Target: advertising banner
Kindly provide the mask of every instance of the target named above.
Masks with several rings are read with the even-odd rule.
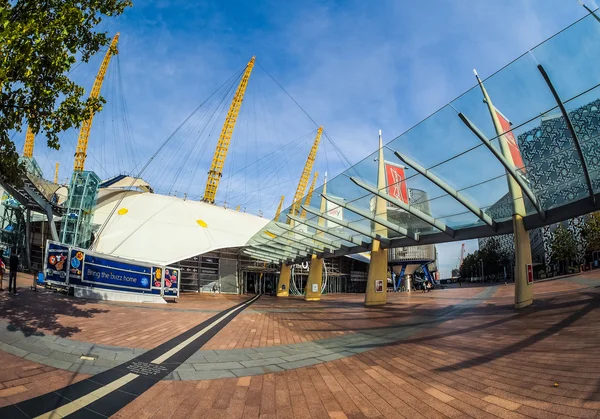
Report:
[[[329,201],[326,201],[326,211],[327,215],[340,220],[343,220],[343,207],[340,207],[340,206]],[[329,228],[333,228],[342,227],[338,224],[327,220],[325,225]]]
[[[522,173],[525,173],[525,168],[517,141],[511,129],[511,125],[507,118],[497,109],[495,109],[497,116],[503,131],[505,133],[504,136],[507,141],[515,168],[522,169]]]
[[[388,194],[407,204],[409,203],[407,186],[405,180],[405,167],[403,166],[385,161],[385,172],[387,191]]]
[[[114,288],[126,290],[147,291],[151,291],[152,281],[152,267],[146,266],[136,265],[97,256],[85,253],[83,275],[82,282],[84,283],[104,286],[110,288]]]
[[[163,285],[163,269],[160,267],[152,267],[152,272],[151,289],[153,294],[161,294],[161,292]]]
[[[46,267],[45,271],[46,281],[63,284],[67,284],[67,272],[68,266],[69,248],[68,246],[53,242],[48,242],[46,253]]]
[[[164,269],[164,278],[163,295],[167,297],[172,296],[170,297],[175,297],[179,295],[179,288],[180,280],[179,282],[180,274],[180,270],[176,268],[168,267]]]
[[[81,284],[82,275],[83,269],[84,253],[82,249],[71,249],[71,255],[69,263],[69,282],[73,284]]]

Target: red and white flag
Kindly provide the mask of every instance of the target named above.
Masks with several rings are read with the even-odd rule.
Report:
[[[497,116],[501,126],[502,130],[507,141],[513,162],[515,168],[522,170],[523,174],[526,171],[517,141],[511,129],[511,125],[507,118],[496,108],[494,107]]]

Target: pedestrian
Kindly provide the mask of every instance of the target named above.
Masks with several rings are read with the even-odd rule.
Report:
[[[4,262],[2,256],[0,256],[0,291],[4,290],[3,289],[3,279],[6,267]]]
[[[459,287],[462,287],[462,284],[460,276],[458,279]]]
[[[212,297],[213,296],[216,296],[217,288],[217,286],[216,281],[213,285],[211,292]]]
[[[13,247],[11,253],[9,261],[9,267],[10,271],[9,276],[9,293],[13,291],[14,295],[18,295],[17,290],[16,281],[19,261],[19,257],[17,251],[15,247]]]

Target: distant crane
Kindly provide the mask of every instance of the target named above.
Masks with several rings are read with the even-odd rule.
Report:
[[[274,220],[277,221],[281,213],[282,208],[284,200],[284,196],[282,195],[274,217]]]
[[[33,152],[34,146],[35,136],[33,132],[29,126],[28,126],[24,145],[23,156],[28,158],[32,158],[33,156]]]
[[[208,175],[203,201],[209,203],[214,203],[218,187],[222,176],[222,172],[234,129],[242,104],[247,86],[255,62],[255,58],[253,55],[247,66],[233,98],[220,135]]]
[[[309,206],[312,198],[313,193],[317,178],[318,178],[318,172],[315,172],[313,176],[313,180],[312,181],[305,199],[304,204],[305,207]],[[301,214],[301,218],[305,218],[306,216],[306,211],[307,210],[303,209]]]
[[[58,184],[59,178],[59,162],[56,162],[54,176],[54,184]]]
[[[94,114],[92,114],[88,119],[83,122],[80,131],[75,155],[74,168],[75,173],[83,171],[85,162],[89,138]],[[112,56],[117,53],[117,47],[119,36],[118,32],[114,37],[107,52],[106,53],[94,82],[90,95],[90,98],[98,98]]]
[[[322,135],[323,127],[321,126],[317,129],[317,133],[312,147],[310,151],[301,176],[299,182],[294,198],[290,212],[291,215],[298,215],[298,209],[300,206],[301,200],[305,193],[315,160],[320,140]],[[288,223],[290,220],[288,218]]]

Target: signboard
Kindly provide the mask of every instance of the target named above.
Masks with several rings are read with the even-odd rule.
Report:
[[[168,267],[164,269],[163,288],[163,295],[167,297],[177,297],[179,294],[179,288],[180,280],[179,282],[180,274],[180,270],[176,268]]]
[[[334,218],[339,220],[343,220],[343,207],[342,207],[329,201],[326,201],[326,214]],[[341,227],[339,224],[326,220],[326,226],[329,228],[336,228]]]
[[[148,266],[136,265],[85,253],[83,275],[82,282],[85,283],[126,290],[136,290],[140,291],[144,290],[151,291],[152,269]]]
[[[65,245],[49,241],[47,246],[45,259],[46,265],[45,273],[46,279],[49,283],[68,284],[67,279],[68,277],[67,272],[69,264],[69,247]]]
[[[533,269],[531,264],[527,264],[526,266],[527,278],[527,283],[529,284],[533,284]]]
[[[311,291],[314,293],[318,292],[318,284],[314,283],[310,285],[312,286]]]
[[[522,168],[522,172],[525,173],[525,168],[517,141],[511,129],[511,125],[507,118],[497,109],[495,109],[496,115],[500,123],[502,131],[504,132],[504,136],[507,142],[515,168],[520,169]]]
[[[376,280],[375,283],[375,290],[378,294],[379,293],[383,292],[383,280]]]
[[[177,268],[160,266],[153,266],[149,264],[100,254],[48,240],[46,248],[44,271],[46,282],[81,288],[86,287],[95,287],[123,292],[150,293],[169,297],[179,297],[181,269]]]
[[[77,284],[81,283],[83,268],[84,252],[80,249],[71,249],[71,252],[69,264],[69,282]]]
[[[409,199],[407,187],[405,180],[405,167],[388,161],[384,162],[385,168],[385,174],[387,190],[387,194],[388,194],[407,204],[409,203]]]
[[[160,267],[152,267],[152,276],[151,285],[152,293],[155,294],[160,294],[163,286],[163,269]]]

